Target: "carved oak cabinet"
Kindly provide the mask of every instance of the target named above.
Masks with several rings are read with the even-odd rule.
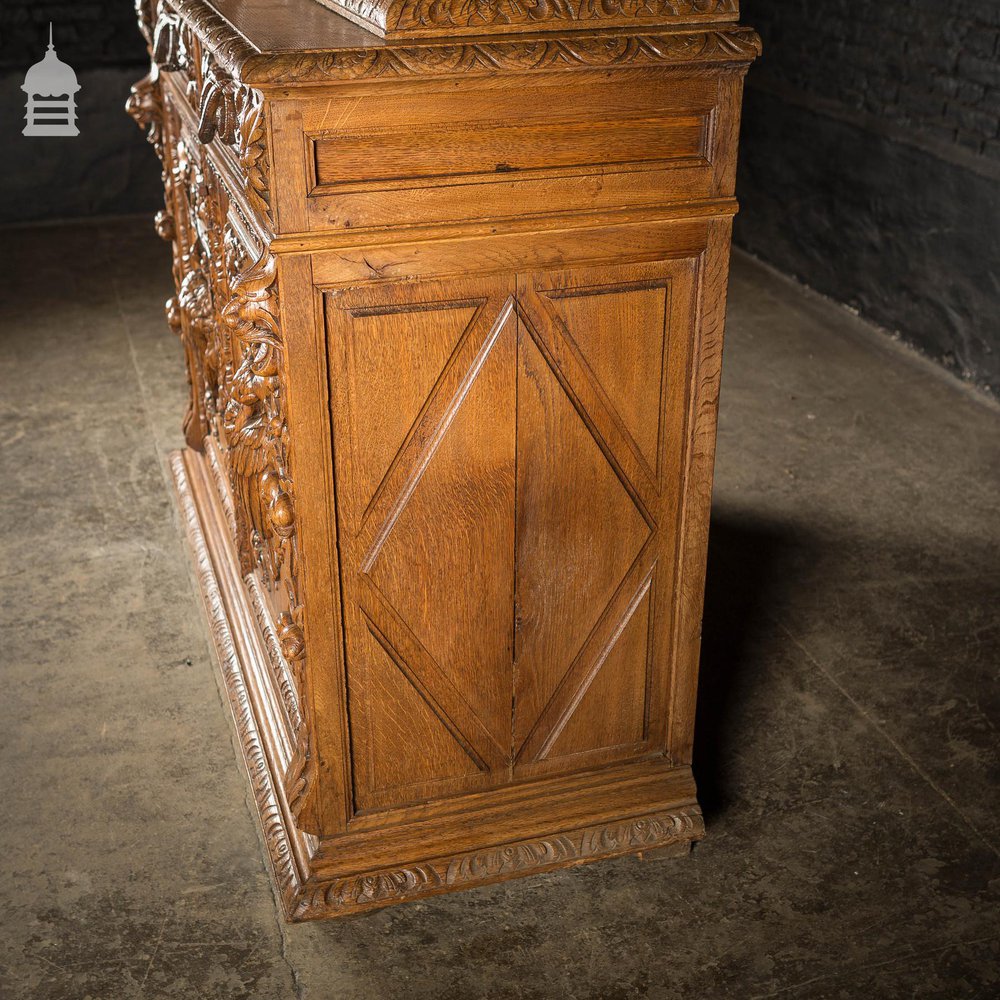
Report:
[[[736,0],[405,0],[138,0],[152,65],[128,103],[162,160],[167,203],[156,228],[173,245],[175,290],[166,317],[184,345],[191,390],[184,452],[172,456],[173,472],[276,881],[290,919],[332,916],[616,855],[681,850],[704,833],[690,762],[742,76],[759,49],[756,34],[737,23]]]

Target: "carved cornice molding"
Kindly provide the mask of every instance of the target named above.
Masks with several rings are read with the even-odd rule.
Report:
[[[483,850],[338,879],[310,881],[305,884],[292,915],[296,919],[308,919],[399,902],[445,890],[485,884],[515,875],[539,872],[577,862],[658,848],[699,839],[705,832],[700,807],[693,805],[668,812],[575,830],[542,838],[498,846]]]
[[[647,34],[622,34],[592,35],[557,38],[518,38],[384,47],[297,54],[260,68],[268,73],[267,82],[292,84],[320,80],[350,80],[585,69],[715,63],[750,63],[760,52],[760,39],[752,29],[739,27],[728,29]]]
[[[645,24],[690,23],[719,20],[736,20],[739,11],[738,0],[370,0],[369,0],[319,0],[326,6],[376,31],[380,35],[392,39],[448,34],[478,34],[571,29],[591,27],[638,26]]]

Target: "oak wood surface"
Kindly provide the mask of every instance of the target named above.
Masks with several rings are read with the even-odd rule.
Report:
[[[444,891],[632,852],[675,851],[703,834],[690,765],[742,74],[759,47],[731,2],[536,6],[531,17],[499,0],[478,6],[487,21],[466,20],[467,5],[406,0],[345,0],[350,16],[391,37],[381,37],[309,0],[137,0],[152,65],[127,106],[162,158],[166,202],[156,230],[173,245],[176,287],[166,317],[183,342],[191,392],[185,427],[188,450],[172,459],[178,495],[276,882],[290,919],[342,915]]]

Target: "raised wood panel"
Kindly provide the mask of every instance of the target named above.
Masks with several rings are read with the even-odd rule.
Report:
[[[353,321],[350,339],[346,345],[348,361],[347,377],[353,415],[350,442],[354,472],[352,479],[358,505],[369,505],[415,424],[452,352],[477,311],[477,303],[434,302],[392,311],[389,307],[352,310]],[[387,348],[386,325],[392,326],[392,343],[402,346],[400,355]],[[400,360],[406,361],[406,378],[400,379]]]
[[[545,359],[525,323],[519,345],[517,492],[517,638],[515,654],[516,702],[514,721],[514,744],[520,751],[562,678],[615,596],[652,530],[613,465]]]
[[[554,758],[569,756],[594,750],[622,750],[625,754],[641,746],[646,738],[647,689],[650,678],[650,630],[652,625],[650,583],[647,579],[638,599],[632,603],[626,616],[618,627],[611,643],[597,663],[594,672],[582,691],[579,700],[567,722],[551,745],[548,756]]]
[[[636,452],[646,463],[651,473],[655,474],[660,437],[663,366],[667,340],[668,286],[666,281],[654,281],[646,285],[627,287],[599,287],[583,292],[551,295],[550,299],[562,323],[564,336],[572,341],[588,368],[605,402],[621,422]],[[620,349],[623,342],[628,343],[628,351]]]
[[[478,770],[461,780],[446,770],[389,786],[360,766],[355,786],[359,809],[378,808],[609,760],[656,752],[649,719],[662,733],[670,626],[655,600],[669,594],[677,496],[673,486],[685,421],[687,342],[693,320],[694,260],[683,258],[643,264],[404,284],[381,282],[327,296],[334,433],[344,446],[335,454],[347,628],[347,668],[354,753],[361,756],[370,743],[395,743],[366,704],[370,688],[363,679],[371,652],[352,634],[373,635],[398,667],[393,681],[417,691]]]
[[[341,512],[344,599],[347,606],[348,690],[355,754],[386,742],[382,719],[366,684],[351,682],[369,669],[371,650],[363,633],[380,634],[400,667],[394,682],[417,687],[476,764],[475,777],[494,771],[486,780],[505,780],[510,746],[513,573],[516,331],[509,280],[488,280],[378,287],[330,296],[328,306],[334,431],[353,445],[335,457]],[[384,785],[374,770],[358,773],[356,792],[360,809],[463,789],[445,764],[439,771],[422,772],[409,784]],[[375,456],[372,462],[354,461],[357,450]]]
[[[355,761],[367,785],[386,793],[418,785],[425,787],[437,781],[480,773],[477,763],[454,736],[434,708],[410,681],[393,652],[385,647],[373,627],[353,645],[359,654],[351,663],[351,681],[357,701],[363,704],[370,738],[365,740],[363,750],[364,758]]]
[[[468,132],[505,123],[541,127],[557,123],[639,122],[653,117],[702,116],[710,112],[717,102],[717,84],[713,74],[692,74],[682,70],[671,73],[669,80],[652,78],[646,73],[639,79],[626,72],[582,82],[569,89],[561,79],[521,77],[510,74],[494,81],[481,78],[464,82],[458,100],[453,82],[420,82],[401,87],[390,82],[378,88],[356,85],[298,101],[304,133],[318,142],[335,142],[340,134],[363,134],[406,125],[420,134],[463,126]]]
[[[518,279],[521,316],[518,445],[518,625],[515,667],[515,773],[524,777],[659,752],[671,671],[669,606],[677,531],[676,476],[679,472],[686,415],[689,342],[693,326],[697,265],[691,258],[644,264],[535,273]]]
[[[666,73],[637,80],[603,80],[581,89],[591,97],[558,86],[519,82],[468,90],[459,104],[439,83],[402,94],[352,93],[330,100],[301,102],[303,130],[308,149],[310,229],[389,227],[474,218],[494,218],[696,201],[727,195],[714,152],[715,122],[732,97],[719,89],[724,72],[710,74]]]

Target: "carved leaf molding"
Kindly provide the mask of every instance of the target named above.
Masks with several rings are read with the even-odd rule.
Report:
[[[268,77],[270,82],[292,84],[314,79],[351,80],[386,77],[431,76],[639,66],[691,64],[718,62],[748,63],[760,54],[760,39],[753,29],[739,27],[724,30],[690,31],[650,34],[622,34],[560,38],[507,39],[418,45],[386,46],[381,48],[314,53],[283,59]]]
[[[206,145],[215,139],[235,149],[238,162],[246,184],[246,196],[252,207],[266,219],[271,221],[271,208],[265,110],[265,104],[261,95],[250,87],[238,84],[210,58],[200,97],[198,139]]]
[[[469,853],[464,855],[366,874],[330,880],[305,887],[294,914],[301,918],[340,908],[351,908],[420,896],[440,888],[453,888],[486,882],[517,873],[522,874],[572,862],[689,841],[704,835],[704,825],[700,808],[695,805],[665,814],[637,818]]]
[[[648,20],[715,15],[730,15],[735,17],[738,12],[738,0],[525,0],[404,0],[394,25],[397,29],[409,26],[436,27],[489,27],[494,25],[535,24],[550,22],[597,22],[610,19]],[[358,5],[385,9],[384,5],[369,2]],[[355,5],[348,0],[347,6],[352,10]]]

